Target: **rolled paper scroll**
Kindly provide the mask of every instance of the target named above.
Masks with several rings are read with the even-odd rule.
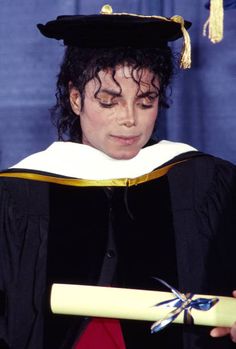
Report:
[[[53,284],[51,292],[51,298],[50,300],[52,312],[58,314],[86,316],[138,320],[156,321],[167,318],[169,313],[177,309],[173,306],[176,296],[172,293],[155,291],[106,287],[77,285],[59,284]],[[220,326],[227,327],[232,325],[236,319],[236,299],[232,297],[217,297],[217,302],[212,306],[207,309],[196,309],[193,307],[189,308],[195,325]],[[191,296],[192,301],[196,303],[200,301],[211,301],[216,297],[207,295],[196,295]],[[184,310],[172,321],[176,323],[184,323]]]

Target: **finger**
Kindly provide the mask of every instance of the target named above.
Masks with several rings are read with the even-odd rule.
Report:
[[[236,291],[235,289],[232,293],[235,298],[236,296]]]
[[[220,337],[225,336],[229,334],[230,334],[231,329],[227,327],[218,327],[213,329],[212,329],[210,333],[211,336],[214,337]],[[236,337],[235,338],[236,340]]]
[[[230,334],[231,338],[234,343],[236,343],[236,322],[235,322],[231,329]]]

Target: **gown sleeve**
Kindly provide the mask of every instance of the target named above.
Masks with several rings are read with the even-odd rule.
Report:
[[[175,231],[179,289],[183,292],[189,292],[214,295],[231,296],[233,291],[236,287],[235,256],[236,242],[236,175],[235,166],[228,162],[203,154],[202,155],[174,167],[169,174],[169,181],[172,201],[173,219]],[[235,345],[228,336],[216,339],[209,337],[209,328],[200,326],[193,326],[184,328],[184,348],[198,348],[212,349],[216,348],[233,349]]]
[[[40,348],[40,336],[36,341],[36,336],[42,323],[42,306],[45,280],[46,247],[47,225],[47,215],[45,211],[46,206],[44,203],[43,186],[23,180],[9,179],[2,178],[0,181],[0,286],[1,302],[0,327],[0,348],[27,348],[31,347]],[[35,345],[31,346],[34,341]]]
[[[209,179],[209,186],[202,196],[198,211],[199,223],[199,228],[203,233],[207,232],[210,237],[210,244],[208,256],[207,266],[212,273],[208,276],[211,280],[212,290],[209,291],[214,291],[215,287],[214,285],[217,285],[222,295],[231,295],[232,291],[236,288],[236,269],[235,265],[236,245],[236,167],[230,163],[217,158],[212,158],[211,161],[213,166],[210,169],[211,175]]]
[[[197,293],[203,293],[225,295],[231,295],[233,289],[236,288],[236,277],[234,269],[236,238],[236,171],[234,165],[226,161],[202,153],[201,155],[175,166],[169,173],[169,180],[172,204],[172,208],[176,242],[176,249],[178,265],[179,283],[180,289]]]

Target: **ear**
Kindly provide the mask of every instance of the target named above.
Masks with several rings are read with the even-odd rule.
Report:
[[[79,115],[81,110],[81,101],[80,94],[77,88],[75,88],[70,82],[69,87],[70,101],[71,107],[73,111],[76,115]]]

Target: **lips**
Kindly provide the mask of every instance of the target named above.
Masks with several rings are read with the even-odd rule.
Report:
[[[113,135],[111,135],[112,139],[116,142],[120,144],[126,145],[130,145],[134,144],[138,140],[140,136],[138,135],[137,137],[136,135],[132,136]]]

